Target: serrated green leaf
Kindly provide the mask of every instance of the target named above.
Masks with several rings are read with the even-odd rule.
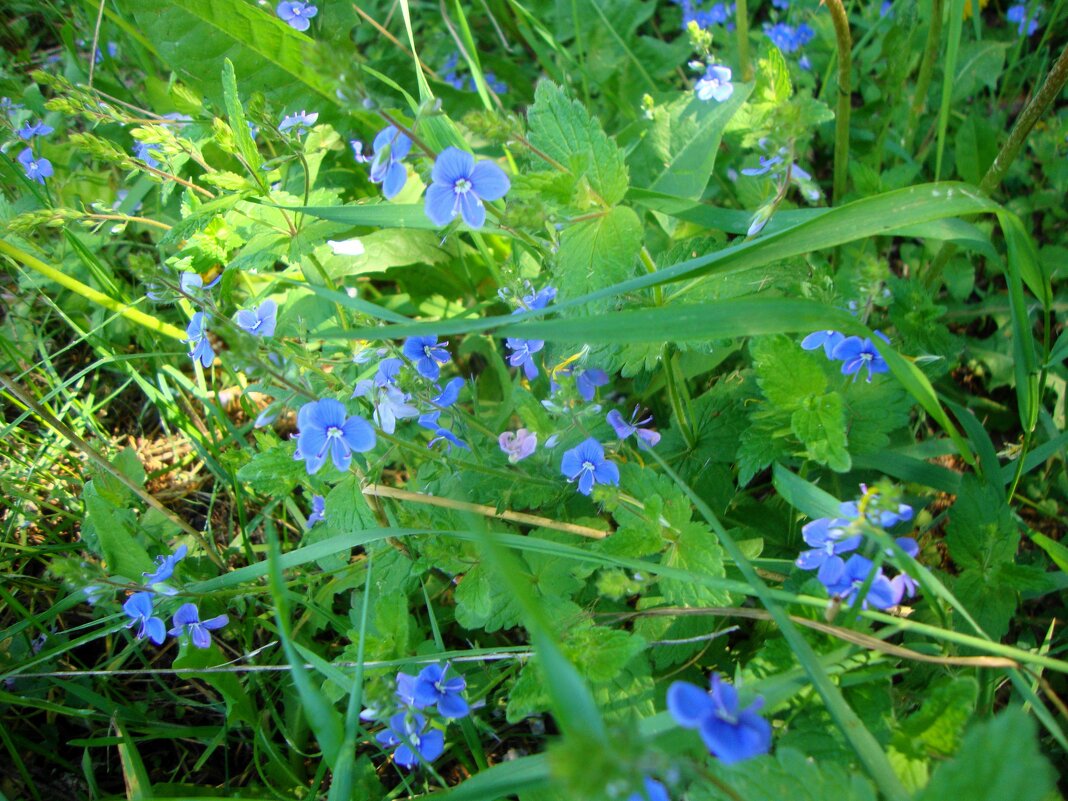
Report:
[[[921,757],[932,755],[949,756],[956,752],[960,746],[963,730],[975,707],[979,688],[975,679],[969,676],[946,680],[927,691],[921,709],[903,721],[893,740],[899,751]]]
[[[259,170],[262,163],[262,159],[253,139],[245,116],[238,89],[236,73],[232,62],[228,58],[223,61],[222,81],[224,100],[228,118],[238,150],[248,166],[254,172]]]
[[[714,577],[724,577],[723,552],[716,538],[706,527],[698,523],[686,523],[676,532],[667,534],[672,541],[665,552],[662,561],[664,565],[689,571],[701,576]],[[669,604],[692,607],[729,605],[730,597],[728,593],[691,582],[672,578],[661,578],[659,584],[661,594]]]
[[[535,91],[535,102],[528,111],[529,141],[539,150],[568,169],[576,179],[585,176],[592,188],[608,207],[622,201],[628,186],[628,172],[621,150],[605,133],[598,121],[592,118],[580,103],[570,100],[559,87],[548,81],[541,81]]]
[[[824,393],[827,387],[827,380],[821,364],[814,355],[801,349],[797,343],[784,336],[758,338],[751,341],[750,348],[757,373],[757,382],[766,398],[773,404],[785,410],[793,409],[807,397]]]
[[[237,478],[241,481],[246,482],[258,492],[271,496],[283,497],[289,493],[306,474],[304,463],[293,458],[293,445],[281,444],[264,451],[259,452],[246,464],[237,471]]]
[[[950,554],[957,565],[964,569],[973,568],[988,576],[1000,565],[1014,561],[1020,536],[1012,520],[1012,516],[1001,492],[973,476],[967,476],[962,480],[960,493],[949,513],[946,540]]]
[[[826,801],[831,798],[837,801],[875,801],[876,796],[870,784],[859,775],[851,774],[841,765],[818,762],[791,748],[779,748],[774,756],[766,756],[720,768],[719,777],[733,790],[729,793],[721,790],[711,783],[700,783],[689,793],[695,801],[733,801],[737,798],[743,798],[747,801]]]
[[[846,447],[845,418],[844,407],[841,396],[836,392],[831,392],[824,395],[807,397],[791,415],[791,430],[805,446],[808,456],[838,472],[847,472],[851,466],[851,459]]]
[[[626,207],[617,207],[595,219],[572,225],[563,232],[557,258],[553,266],[553,283],[558,287],[562,298],[569,298],[595,291],[633,276],[641,246],[642,232],[640,220],[632,210]]]

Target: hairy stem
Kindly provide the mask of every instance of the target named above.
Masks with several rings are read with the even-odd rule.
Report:
[[[846,191],[849,150],[849,130],[851,107],[851,89],[852,43],[847,13],[841,0],[824,0],[831,14],[836,36],[838,64],[838,92],[834,156],[832,205],[840,202]]]

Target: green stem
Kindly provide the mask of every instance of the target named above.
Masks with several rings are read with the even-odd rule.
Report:
[[[849,130],[851,107],[852,40],[849,27],[848,16],[841,0],[826,0],[826,4],[831,14],[836,36],[838,64],[838,96],[836,116],[832,206],[840,203],[846,192],[849,151]]]
[[[736,0],[736,28],[739,68],[743,81],[748,82],[753,78],[753,71],[749,52],[747,0]]]
[[[931,20],[923,58],[917,79],[904,140],[904,148],[907,152],[911,149],[919,124],[919,118],[925,108],[928,93],[940,47],[943,13],[943,0],[931,0]]]

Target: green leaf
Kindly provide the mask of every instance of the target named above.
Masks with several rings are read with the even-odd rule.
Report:
[[[227,719],[232,723],[241,721],[251,726],[258,725],[258,716],[250,697],[235,674],[220,671],[212,672],[183,674],[183,678],[200,680],[211,686],[221,694],[227,706]],[[173,661],[172,668],[179,669],[212,668],[229,664],[228,660],[214,643],[210,648],[203,649],[192,646],[190,642],[183,642],[180,655]]]
[[[749,801],[829,801],[876,801],[876,796],[870,784],[858,775],[851,774],[844,767],[831,763],[819,763],[790,748],[779,748],[774,756],[766,756],[729,766],[717,766],[718,777],[733,791],[728,793],[717,788],[711,783],[700,782],[687,794],[695,801],[736,801],[739,797]]]
[[[559,87],[548,81],[541,81],[535,91],[535,102],[528,110],[529,141],[540,151],[569,170],[576,179],[584,177],[607,206],[615,205],[622,200],[627,190],[629,178],[622,152],[603,130],[599,122],[591,117],[582,104],[569,99]]]
[[[162,3],[155,0],[118,0],[119,7],[130,15],[162,60],[183,80],[217,103],[223,103],[225,91],[218,78],[226,60],[230,60],[248,92],[260,92],[281,107],[309,107],[309,94],[334,105],[336,96],[319,71],[309,67],[313,42],[309,37],[294,30],[266,8],[238,0],[168,0]]]
[[[723,551],[714,535],[701,523],[689,522],[679,527],[678,531],[666,532],[671,543],[663,554],[662,563],[666,566],[681,569],[702,577],[724,577]],[[661,578],[659,582],[660,591],[667,603],[674,605],[695,607],[712,606],[726,606],[730,604],[730,595],[726,592],[690,581],[671,578]]]
[[[787,410],[794,408],[807,397],[824,393],[827,387],[827,380],[821,363],[812,353],[804,351],[798,344],[784,336],[758,338],[751,341],[750,346],[757,375],[757,382],[766,398],[773,404]]]
[[[919,757],[940,756],[949,756],[956,752],[960,746],[964,728],[974,709],[978,698],[978,683],[970,675],[943,681],[926,692],[921,708],[902,722],[899,731],[894,734],[894,745],[899,751]]]
[[[917,797],[916,801],[943,801],[948,798],[958,798],[970,801],[1041,801],[1054,791],[1056,772],[1040,751],[1034,721],[1018,708],[1011,708],[992,719],[979,722],[966,734],[960,750],[952,761],[939,764],[926,787]]]
[[[307,475],[304,463],[293,458],[293,446],[289,444],[280,444],[258,453],[246,464],[237,471],[237,478],[241,481],[246,482],[256,491],[269,496],[284,497]]]
[[[950,554],[957,565],[963,569],[973,568],[989,576],[996,567],[1014,561],[1020,537],[1002,492],[972,476],[967,476],[962,479],[960,493],[956,502],[950,510],[946,538]]]
[[[489,569],[480,563],[467,572],[460,581],[455,593],[456,611],[456,620],[460,625],[469,630],[482,629],[490,633],[518,625],[522,612],[521,606],[503,584],[496,580]]]
[[[144,572],[152,572],[153,562],[136,536],[137,524],[135,511],[115,504],[96,490],[97,478],[86,483],[83,492],[83,501],[85,508],[82,536],[86,541],[104,560],[111,575],[137,581]]]
[[[626,207],[617,207],[595,219],[569,226],[563,233],[553,272],[553,284],[559,287],[562,298],[569,298],[595,291],[633,276],[641,245],[642,233],[640,221],[634,211]]]
[[[851,459],[846,447],[845,419],[844,408],[841,396],[836,392],[831,392],[821,396],[813,396],[805,399],[791,417],[791,430],[806,447],[808,456],[838,472],[847,472],[851,466]]]

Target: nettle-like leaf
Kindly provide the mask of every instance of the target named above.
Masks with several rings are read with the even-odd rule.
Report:
[[[293,459],[294,445],[286,443],[256,453],[251,460],[238,470],[237,477],[240,481],[248,483],[254,490],[268,496],[284,497],[307,475],[304,463]]]
[[[786,797],[794,801],[825,801],[830,798],[839,801],[875,801],[876,795],[868,781],[838,765],[813,761],[802,752],[789,748],[778,748],[774,756],[766,756],[719,768],[719,778],[732,790],[722,790],[711,783],[702,782],[694,785],[687,795],[695,801],[732,801],[736,798],[744,798],[748,801],[780,801]]]
[[[535,102],[528,111],[529,141],[540,151],[568,169],[574,180],[573,193],[583,179],[606,205],[615,205],[623,199],[629,184],[628,173],[622,151],[607,135],[599,124],[581,104],[568,98],[560,88],[548,81],[541,81],[535,92]]]
[[[553,284],[558,287],[560,299],[576,297],[619,283],[633,276],[642,242],[642,226],[637,214],[627,207],[615,207],[600,217],[570,226],[564,230],[557,256],[552,268]],[[592,314],[607,307],[614,301],[603,301],[586,306]]]

